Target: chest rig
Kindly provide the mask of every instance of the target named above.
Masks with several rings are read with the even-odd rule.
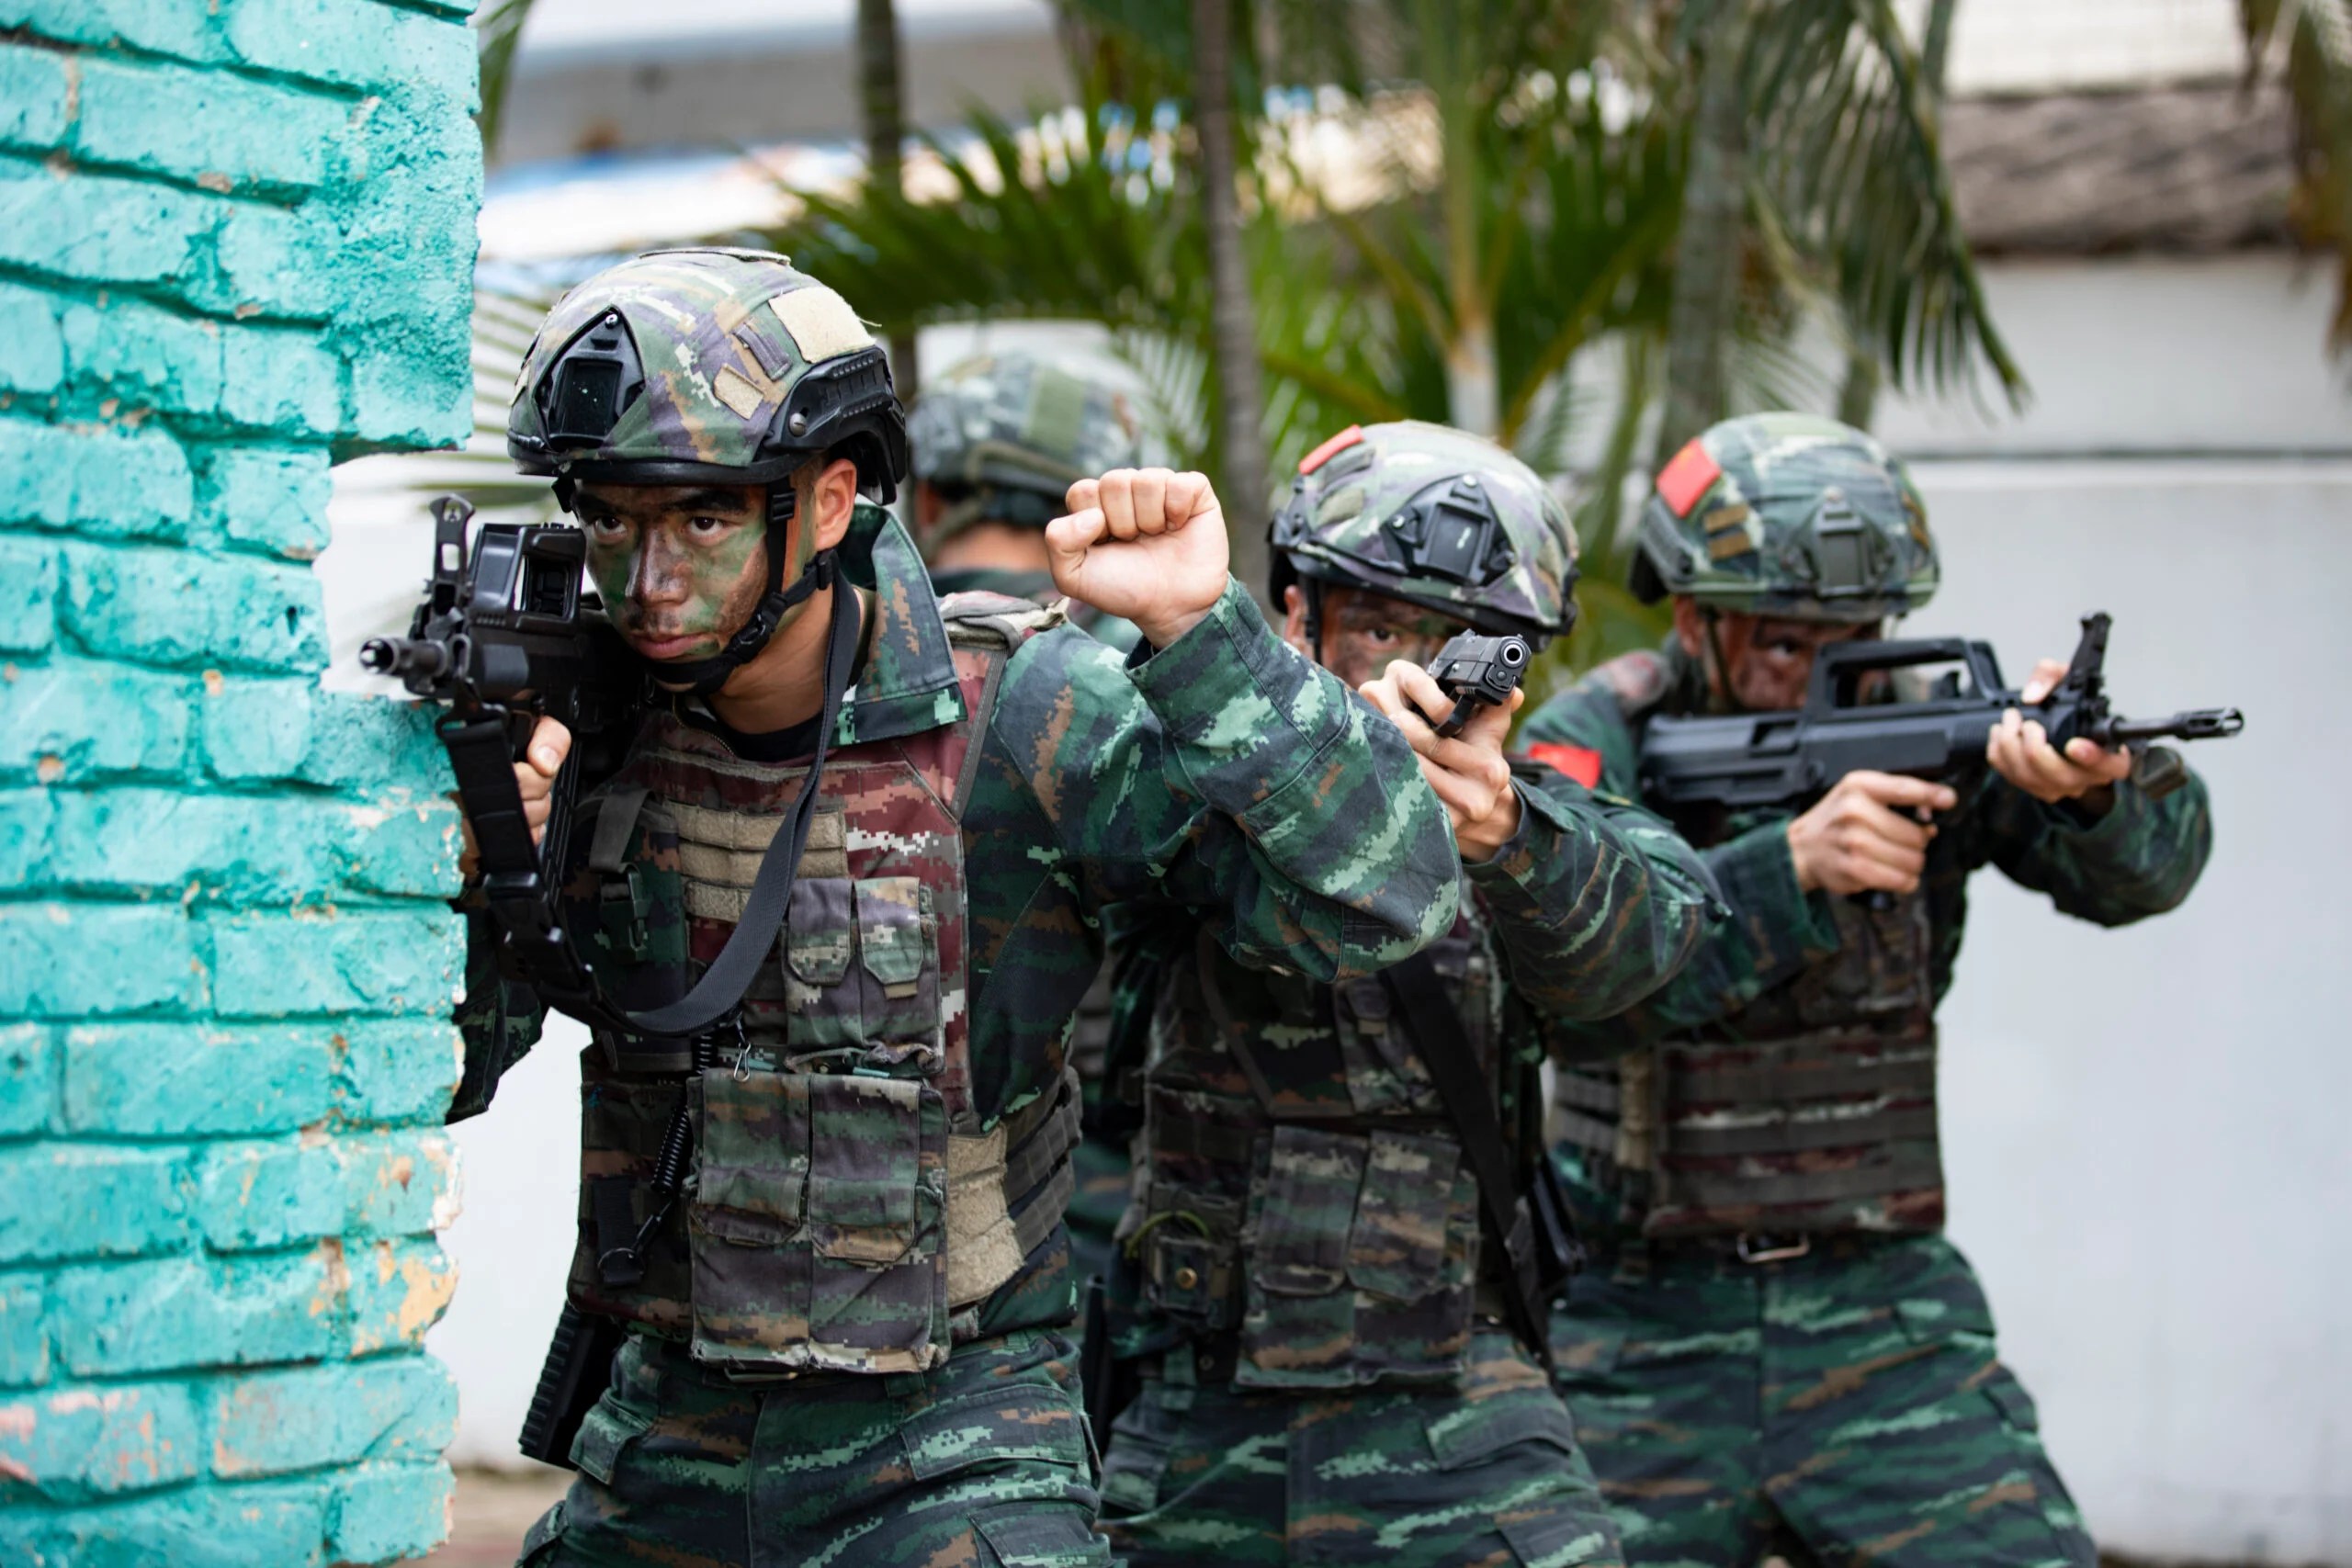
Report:
[[[1929,904],[1924,893],[1889,899],[1830,899],[1838,950],[1731,1016],[1600,1066],[1563,1068],[1557,1078],[1552,1130],[1612,1175],[1643,1234],[1655,1237],[1754,1233],[1936,1231],[1945,1216],[1937,1115]],[[1713,818],[1676,825],[1702,848],[1758,823]],[[1647,708],[1628,705],[1626,717],[1636,725]]]
[[[1133,1200],[1119,1233],[1136,1264],[1141,1309],[1165,1339],[1213,1337],[1232,1343],[1237,1387],[1331,1388],[1385,1382],[1448,1383],[1461,1375],[1476,1308],[1481,1242],[1477,1187],[1395,993],[1376,976],[1324,985],[1293,974],[1244,968],[1204,932],[1188,959],[1169,964],[1152,1025]],[[1495,956],[1482,927],[1467,914],[1427,953],[1487,1085],[1503,1082],[1501,1006]],[[1501,1096],[1507,1126],[1514,1110],[1541,1111],[1530,1065],[1523,1083]]]
[[[723,1032],[689,1043],[598,1032],[583,1057],[581,1228],[568,1288],[576,1307],[687,1341],[698,1361],[748,1373],[918,1371],[942,1362],[970,1309],[1007,1281],[1059,1220],[1080,1110],[1073,1084],[992,1122],[972,1096],[967,1011],[967,941],[962,816],[1005,662],[1017,643],[1056,618],[1033,605],[978,595],[944,604],[964,716],[910,735],[835,747],[828,755],[783,931]],[[680,994],[727,942],[763,858],[804,781],[806,765],[746,762],[714,736],[665,714],[649,722],[620,773],[583,806],[584,860],[567,886],[609,989],[638,1010]],[[692,1164],[666,1201],[663,1141],[684,1099]],[[623,1246],[651,1224],[645,1246]]]

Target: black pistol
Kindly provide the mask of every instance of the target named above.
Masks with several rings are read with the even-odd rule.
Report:
[[[1526,638],[1514,635],[1488,636],[1467,630],[1448,640],[1432,661],[1427,671],[1454,703],[1450,712],[1434,726],[1440,738],[1457,736],[1480,706],[1508,705],[1532,660],[1532,650]]]

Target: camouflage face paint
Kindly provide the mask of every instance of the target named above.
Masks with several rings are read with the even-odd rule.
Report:
[[[1404,659],[1425,667],[1448,639],[1466,628],[1465,624],[1385,595],[1332,585],[1323,592],[1323,665],[1353,688],[1381,676],[1392,661]]]
[[[589,536],[589,571],[616,627],[639,654],[650,660],[699,659],[717,654],[749,618],[766,588],[764,491],[757,486],[628,486],[582,485],[574,506]]]

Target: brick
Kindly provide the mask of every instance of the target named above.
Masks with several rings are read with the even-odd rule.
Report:
[[[422,1349],[426,1334],[445,1313],[458,1286],[458,1267],[437,1245],[427,1241],[385,1239],[368,1243],[346,1243],[348,1264],[349,1349],[355,1357],[397,1348]]]
[[[52,1364],[45,1325],[46,1295],[40,1278],[30,1274],[0,1279],[0,1387],[37,1387],[49,1382]]]
[[[279,1247],[332,1235],[341,1230],[345,1211],[342,1168],[331,1145],[285,1143],[217,1145],[205,1152],[198,1180],[198,1216],[207,1244],[216,1251],[227,1252]]]
[[[185,274],[196,259],[214,223],[211,198],[144,181],[76,173],[72,177],[21,160],[0,158],[0,260],[93,283],[166,283]]]
[[[219,58],[224,51],[209,25],[206,6],[155,4],[151,0],[0,0],[0,26],[23,27],[35,35],[61,41],[99,44],[120,42],[143,51],[200,61]]]
[[[54,814],[52,795],[45,788],[0,791],[0,892],[25,891],[43,885]]]
[[[223,1016],[266,1018],[320,1013],[446,1013],[452,1008],[462,972],[465,938],[461,918],[446,909],[371,913],[324,908],[285,915],[218,915],[206,919],[214,957],[213,1006]]]
[[[16,1136],[41,1131],[48,1126],[58,1107],[60,1058],[47,1030],[32,1023],[0,1025],[0,1135]]]
[[[54,426],[0,415],[0,519],[73,526],[85,536],[174,537],[183,531],[193,508],[193,487],[185,455],[170,435],[159,431],[128,431],[110,426]]]
[[[340,1562],[372,1562],[423,1556],[447,1538],[455,1482],[447,1465],[437,1461],[420,1464],[363,1463],[337,1480],[330,1511],[330,1555]]]
[[[438,1231],[455,1221],[458,1209],[456,1147],[446,1134],[436,1130],[346,1137],[335,1145],[343,1174],[346,1234],[396,1235]]]
[[[457,1391],[438,1362],[420,1355],[225,1379],[211,1393],[212,1473],[224,1478],[266,1475],[367,1460],[423,1461],[437,1455],[454,1433]]]
[[[176,1152],[129,1147],[44,1145],[0,1149],[0,1262],[138,1256],[177,1248],[189,1235],[189,1191]]]
[[[315,198],[295,211],[253,203],[231,204],[213,237],[212,268],[188,276],[181,284],[183,294],[196,307],[222,315],[322,319],[335,313],[339,299],[337,265],[345,241],[323,200]]]
[[[95,655],[152,663],[215,666],[270,671],[322,669],[326,659],[323,605],[320,582],[308,569],[237,557],[216,557],[164,547],[116,547],[68,545],[62,604],[64,626],[83,649]]]
[[[183,1258],[62,1269],[51,1281],[51,1333],[59,1364],[69,1376],[83,1377],[141,1375],[184,1368],[262,1365],[322,1359],[340,1348],[344,1269],[341,1247],[325,1243],[306,1256],[220,1260]]]
[[[0,925],[0,1016],[47,1018],[99,1017],[154,1010],[185,1010],[202,1004],[204,974],[195,953],[190,923],[177,905],[154,906],[64,902],[15,903]]]
[[[11,44],[0,47],[0,144],[38,151],[54,148],[63,137],[70,117],[72,62],[59,53]]]
[[[60,578],[56,548],[51,542],[37,536],[0,536],[0,650],[17,653],[36,653],[50,648],[55,636],[55,604]]]
[[[56,300],[46,292],[18,285],[0,283],[0,387],[23,393],[46,394],[57,386],[64,375],[63,342],[56,318]],[[0,85],[0,103],[6,103],[7,89]]]
[[[88,1568],[252,1568],[263,1564],[316,1564],[328,1522],[333,1486],[323,1478],[292,1482],[200,1486],[130,1502],[44,1516],[0,1517],[0,1549],[8,1545],[12,1527],[22,1545],[7,1561]]]
[[[198,1473],[202,1454],[194,1403],[187,1390],[175,1385],[150,1384],[97,1388],[66,1388],[0,1402],[0,1474],[11,1477],[17,1486],[53,1502],[80,1503],[187,1480]]]
[[[60,319],[69,381],[95,395],[115,395],[137,404],[185,414],[209,415],[219,406],[222,389],[222,332],[219,322],[196,319],[136,300],[114,299],[102,307],[78,303],[68,305]]]
[[[219,537],[293,559],[311,560],[322,552],[330,539],[325,509],[332,491],[327,452],[322,447],[223,447],[206,454],[200,465],[199,510]]]
[[[230,1028],[207,1024],[139,1023],[75,1026],[63,1032],[63,1112],[65,1125],[75,1132],[147,1136],[213,1136],[257,1133],[322,1122],[332,1109],[335,1086],[334,1032],[325,1025]]]
[[[352,889],[379,895],[453,897],[459,889],[458,861],[462,846],[461,817],[454,803],[435,795],[420,800],[388,798],[380,803],[342,805],[330,808],[323,836],[337,855],[342,881]]]
[[[91,57],[84,59],[74,146],[83,158],[192,181],[216,181],[227,186],[287,191],[309,190],[326,177],[329,159],[346,127],[348,105],[297,90],[176,65],[138,63]]]
[[[461,1076],[463,1045],[457,1029],[446,1021],[422,1019],[413,1021],[352,1021],[342,1028],[343,1054],[338,1093],[338,1111],[345,1123],[359,1124],[440,1123]]]
[[[299,328],[254,328],[231,333],[224,345],[223,363],[227,384],[221,412],[237,423],[289,436],[333,435],[342,425],[343,363],[313,331]]]
[[[0,772],[39,773],[45,782],[73,781],[107,773],[178,773],[187,760],[193,683],[185,679],[82,661],[59,660],[36,667],[0,662]]]
[[[230,49],[245,65],[348,87],[364,87],[394,80],[398,67],[394,46],[396,12],[372,0],[234,0],[222,20],[222,32]]]
[[[126,787],[62,794],[56,798],[48,866],[51,881],[61,888],[85,893],[168,892],[187,902],[288,903],[322,897],[333,889],[334,865],[321,841],[322,807],[310,801],[243,795],[191,795],[166,788]]]
[[[442,792],[453,787],[445,753],[432,730],[435,707],[359,694],[320,692],[311,682],[232,680],[208,697],[202,712],[202,733],[208,761],[215,776],[227,780],[288,779],[341,789],[368,789],[389,785]]]

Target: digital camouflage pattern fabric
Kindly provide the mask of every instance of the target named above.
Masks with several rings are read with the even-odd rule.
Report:
[[[2041,803],[1987,773],[1939,821],[1920,889],[1883,910],[1797,888],[1784,811],[1696,814],[1677,824],[1697,844],[1732,910],[1672,980],[1616,1019],[1561,1026],[1556,1152],[1600,1258],[1555,1324],[1565,1389],[1593,1433],[1592,1461],[1625,1525],[1628,1557],[1642,1564],[1733,1561],[1731,1540],[1786,1527],[1822,1562],[2090,1562],[2088,1546],[2031,1432],[2030,1402],[1994,1360],[1990,1320],[1968,1266],[1939,1236],[1944,1203],[1936,1128],[1933,1010],[1950,986],[1965,921],[1967,876],[1989,864],[2075,918],[2115,926],[2175,908],[2199,878],[2211,843],[2206,792],[2198,779],[2158,799],[2127,778],[2104,813]],[[1524,730],[1532,748],[1612,789],[1637,789],[1641,730],[1652,714],[1700,711],[1708,698],[1699,665],[1673,644],[1611,661],[1538,710]],[[1791,1248],[1802,1258],[1755,1265],[1739,1256]]]
[[[1588,1455],[1621,1525],[1626,1559],[1645,1568],[1712,1568],[1760,1562],[1770,1550],[1824,1568],[1944,1568],[1962,1563],[2092,1568],[2098,1559],[2078,1513],[2043,1449],[2032,1399],[1996,1354],[1992,1319],[1972,1269],[1941,1236],[1823,1240],[1804,1258],[1749,1266],[1729,1255],[1656,1254],[1644,1272],[1601,1266],[1577,1279],[1555,1335],[1562,1383]]]
[[[1690,596],[1707,608],[1795,618],[1869,623],[1924,607],[1939,581],[1939,564],[1925,508],[1904,467],[1878,441],[1858,429],[1818,416],[1774,412],[1724,421],[1688,443],[1658,473],[1642,514],[1630,581],[1638,597],[1651,602],[1668,594]]]
[[[1112,1319],[1118,1351],[1149,1381],[1113,1430],[1104,1529],[1137,1568],[1227,1554],[1252,1562],[1338,1561],[1610,1562],[1616,1549],[1560,1409],[1531,1350],[1497,1327],[1504,1270],[1481,1240],[1478,1181],[1429,1063],[1466,1055],[1493,1101],[1519,1202],[1543,1154],[1540,1014],[1598,1019],[1644,996],[1680,962],[1711,915],[1712,900],[1691,851],[1646,814],[1603,802],[1556,772],[1530,763],[1515,771],[1518,834],[1489,859],[1464,866],[1463,914],[1412,973],[1338,980],[1238,962],[1177,919],[1148,911],[1121,935],[1124,982],[1152,988],[1133,1202],[1120,1226],[1126,1257]],[[1372,517],[1411,513],[1405,546],[1442,543],[1442,527],[1464,525],[1464,551],[1523,622],[1557,622],[1571,557],[1566,517],[1524,468],[1491,446],[1429,426],[1387,426],[1323,452],[1306,478],[1340,467]],[[1315,527],[1276,532],[1329,581],[1385,592],[1399,577],[1346,554],[1370,538],[1338,507]],[[1436,989],[1434,1023],[1399,986]],[[1449,518],[1412,510],[1430,495],[1446,498]]]
[[[526,472],[634,482],[761,482],[780,477],[828,449],[845,446],[859,461],[862,479],[888,500],[893,479],[905,471],[905,434],[884,355],[843,298],[771,253],[715,247],[652,251],[596,274],[566,295],[543,324],[521,367],[507,423],[508,450]]]
[[[969,358],[928,379],[908,418],[914,479],[939,487],[948,509],[923,532],[927,549],[975,522],[984,520],[1040,527],[1063,513],[1063,497],[1074,480],[1159,460],[1134,400],[1109,370],[1073,356],[1055,360],[1016,349]]]
[[[633,1338],[619,1356],[614,1390],[591,1414],[574,1454],[582,1478],[526,1539],[521,1568],[791,1568],[820,1563],[877,1568],[1101,1568],[1113,1559],[1091,1524],[1098,1501],[1086,1435],[1075,1404],[1068,1344],[1052,1332],[1027,1330],[962,1347],[934,1373],[905,1377],[888,1399],[853,1380],[738,1384],[695,1364],[681,1348],[655,1338]]]
[[[1576,1424],[1532,1359],[1501,1328],[1481,1327],[1468,1342],[1460,1386],[1441,1392],[1378,1387],[1305,1394],[1253,1392],[1198,1381],[1186,1357],[1170,1357],[1120,1419],[1103,1465],[1103,1529],[1133,1568],[1171,1565],[1397,1564],[1401,1568],[1609,1568],[1621,1562],[1612,1519],[1577,1444]]]
[[[1293,580],[1339,582],[1417,604],[1493,634],[1518,633],[1536,642],[1566,633],[1574,620],[1577,540],[1561,499],[1531,468],[1492,443],[1466,433],[1419,422],[1398,422],[1345,430],[1309,453],[1272,525],[1275,604]]]
[[[676,1042],[600,1039],[583,1058],[585,1156],[574,1300],[633,1322],[642,1355],[800,1378],[768,1396],[775,1410],[805,1397],[880,1424],[908,1411],[974,1347],[1069,1319],[1073,1303],[1060,1212],[1076,1117],[1066,1058],[1068,1022],[1096,969],[1101,910],[1129,899],[1170,902],[1248,959],[1331,976],[1388,964],[1452,926],[1459,897],[1447,823],[1396,729],[1280,645],[1236,584],[1193,633],[1134,668],[1052,614],[1018,600],[936,603],[904,531],[869,519],[844,568],[874,594],[865,660],[838,726],[784,940],[746,1001],[744,1036],[692,1080],[697,1150],[685,1192],[663,1211],[648,1179],[690,1061]],[[807,765],[808,736],[770,761],[683,698],[652,718],[578,835],[580,914],[620,988],[645,999],[682,987],[714,955]],[[658,1215],[641,1280],[613,1276],[613,1242]],[[567,1507],[574,1519],[607,1507],[602,1483],[585,1472]],[[513,1032],[469,1032],[471,1055],[511,1049]],[[506,1017],[528,1015],[528,998],[506,997]]]

